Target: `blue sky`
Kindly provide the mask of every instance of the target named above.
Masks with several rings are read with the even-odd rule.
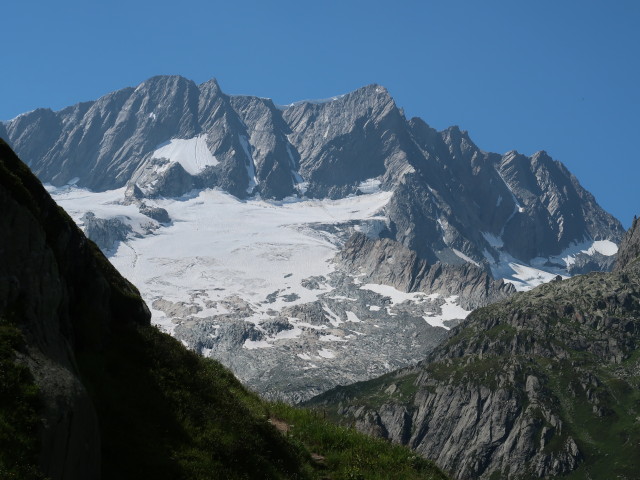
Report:
[[[95,2],[64,0],[58,2],[23,0],[3,4],[2,58],[0,120],[39,107],[62,108],[144,80],[156,74],[179,74],[200,82],[216,76],[225,92],[269,97],[278,103],[334,96],[373,82],[385,85],[408,116],[419,116],[438,130],[454,124],[466,130],[481,149],[503,153],[515,149],[527,155],[542,149],[566,164],[603,207],[629,226],[634,214],[640,214],[640,116],[640,3],[636,0],[564,0],[370,1],[351,0],[314,2],[296,1],[125,1]]]

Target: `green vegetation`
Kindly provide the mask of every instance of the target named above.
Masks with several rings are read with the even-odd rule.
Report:
[[[19,329],[3,318],[0,318],[0,479],[33,480],[43,478],[39,473],[37,467],[37,456],[38,450],[37,435],[39,424],[39,419],[38,415],[40,404],[38,397],[38,390],[27,367],[16,361],[16,352],[24,349],[24,340]]]
[[[466,395],[480,387],[496,392],[502,390],[517,407],[518,415],[524,415],[532,445],[552,464],[567,458],[569,442],[574,441],[579,451],[574,464],[567,460],[566,466],[576,470],[564,476],[570,480],[603,478],[636,479],[640,470],[640,272],[633,264],[622,272],[589,274],[543,285],[529,292],[517,293],[507,300],[474,311],[463,324],[452,331],[451,336],[418,366],[388,374],[378,379],[338,388],[314,399],[310,403],[343,423],[366,420],[370,414],[381,411],[382,406],[405,406],[411,416],[426,403],[446,409],[447,395]],[[494,478],[501,478],[500,470],[484,472]],[[453,410],[450,420],[454,422],[461,411]],[[414,431],[422,425],[411,425]]]
[[[576,369],[565,363],[553,380],[554,394],[560,398],[563,418],[567,424],[567,430],[576,438],[584,455],[584,463],[567,479],[607,478],[636,479],[640,468],[640,377],[637,373],[621,378],[608,372],[612,367],[596,368],[589,368],[591,375],[599,380],[597,385],[587,385],[588,394],[594,401],[585,401],[586,392],[576,381]],[[619,368],[628,367],[629,371],[640,371],[639,350]],[[571,395],[571,391],[579,391],[577,396]]]
[[[410,450],[328,423],[316,413],[264,402],[243,387],[234,376],[217,362],[202,358],[184,348],[179,342],[154,328],[138,326],[121,330],[106,355],[95,353],[84,353],[78,356],[81,372],[97,408],[102,430],[103,454],[103,479],[211,479],[215,478],[232,479],[381,479],[385,478],[430,479],[446,478],[430,463],[415,456]],[[287,426],[279,431],[272,423]]]
[[[274,404],[269,407],[269,412],[272,419],[279,423],[289,439],[313,454],[323,478],[340,479],[387,480],[391,478],[407,480],[420,479],[447,479],[433,463],[418,456],[407,448],[390,444],[384,440],[371,438],[354,430],[326,423],[322,412],[296,408],[283,404]]]

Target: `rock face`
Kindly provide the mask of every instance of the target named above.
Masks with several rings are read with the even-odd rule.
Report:
[[[386,238],[373,240],[361,233],[355,233],[340,252],[341,260],[348,268],[361,273],[365,282],[390,285],[401,291],[412,292],[438,293],[448,297],[454,295],[461,297],[461,306],[468,310],[504,299],[515,292],[515,288],[502,280],[495,280],[481,268],[472,264],[450,265],[439,262],[433,265],[418,257],[415,251],[410,250],[398,242]]]
[[[99,246],[101,250],[106,252],[110,251],[121,241],[125,240],[131,231],[131,227],[120,220],[116,218],[105,219],[97,218],[93,212],[87,212],[82,218],[85,234],[95,242]]]
[[[632,225],[628,232],[625,235],[621,243],[616,264],[614,268],[615,271],[621,271],[634,262],[640,257],[640,223],[637,217],[635,217]]]
[[[46,476],[53,479],[82,479],[99,478],[101,453],[98,420],[92,401],[79,376],[76,356],[88,352],[100,352],[109,341],[114,331],[128,324],[148,325],[150,314],[135,288],[118,274],[94,245],[88,241],[74,223],[53,201],[39,182],[17,158],[5,143],[0,140],[0,201],[2,230],[7,233],[0,239],[2,259],[0,270],[0,317],[16,324],[25,336],[27,347],[20,360],[28,366],[38,386],[43,403],[41,434],[40,467]]]
[[[620,250],[622,262],[613,274],[593,273],[543,285],[529,292],[518,293],[506,300],[475,311],[439,346],[420,365],[389,374],[375,380],[333,390],[313,399],[309,404],[325,410],[361,430],[410,446],[459,478],[550,478],[575,472],[580,478],[606,476],[632,479],[639,467],[640,431],[637,426],[640,411],[637,392],[640,385],[640,269],[637,262],[624,261],[637,255],[637,243],[633,241],[637,227],[635,222]]]

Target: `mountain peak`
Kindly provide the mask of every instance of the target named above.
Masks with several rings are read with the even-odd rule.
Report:
[[[634,264],[638,265],[637,259],[640,257],[640,220],[638,217],[634,217],[633,224],[624,236],[619,248],[617,260],[614,270],[619,271],[623,270]]]

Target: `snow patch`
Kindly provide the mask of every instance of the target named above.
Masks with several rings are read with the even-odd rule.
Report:
[[[279,311],[286,307],[314,301],[332,289],[326,284],[315,290],[304,288],[300,283],[310,276],[327,276],[336,269],[332,261],[342,242],[337,235],[315,229],[315,225],[367,222],[379,219],[381,210],[391,198],[390,191],[335,200],[301,200],[278,203],[254,199],[244,201],[219,190],[205,190],[177,199],[146,200],[147,205],[165,208],[174,222],[170,225],[157,229],[151,235],[143,230],[152,220],[138,212],[137,205],[123,205],[125,188],[98,193],[72,186],[54,187],[48,184],[47,189],[57,202],[78,222],[89,209],[99,218],[124,217],[138,235],[121,243],[116,251],[110,252],[109,259],[121,273],[138,287],[148,305],[160,298],[173,302],[184,301],[193,292],[203,292],[190,301],[202,309],[193,317],[201,318],[227,312],[227,298],[233,294],[248,302],[255,313],[248,317],[249,321],[257,322],[269,318],[268,310]],[[152,321],[168,331],[176,327],[163,313],[152,308]],[[272,303],[266,302],[266,297],[278,288],[283,292]],[[301,327],[322,328],[298,323]]]
[[[481,232],[481,233],[485,239],[489,244],[491,246],[495,248],[502,248],[504,245],[502,238],[488,232]]]
[[[335,353],[331,350],[327,349],[323,349],[318,351],[318,355],[323,358],[327,359],[331,359],[336,357]]]
[[[255,166],[253,158],[250,151],[250,146],[247,138],[243,135],[238,135],[239,140],[247,158],[246,166],[247,172],[249,179],[249,183],[246,189],[247,193],[251,193],[258,183],[256,177]]]
[[[349,322],[356,323],[360,323],[361,321],[354,312],[348,311],[346,311],[347,321]]]
[[[381,180],[373,178],[361,182],[358,186],[359,191],[364,194],[369,194],[376,193],[380,191]]]
[[[480,265],[475,261],[463,253],[454,248],[452,248],[452,250],[458,257],[462,259],[466,262],[474,264],[476,266],[480,267]]]
[[[207,166],[217,166],[219,162],[209,149],[207,145],[207,138],[206,133],[189,139],[172,139],[157,146],[151,157],[157,159],[165,158],[174,163],[180,163],[185,170],[192,175],[196,175],[203,171]]]
[[[267,348],[271,348],[274,346],[265,340],[261,340],[255,341],[247,339],[243,344],[243,348],[250,350]]]

